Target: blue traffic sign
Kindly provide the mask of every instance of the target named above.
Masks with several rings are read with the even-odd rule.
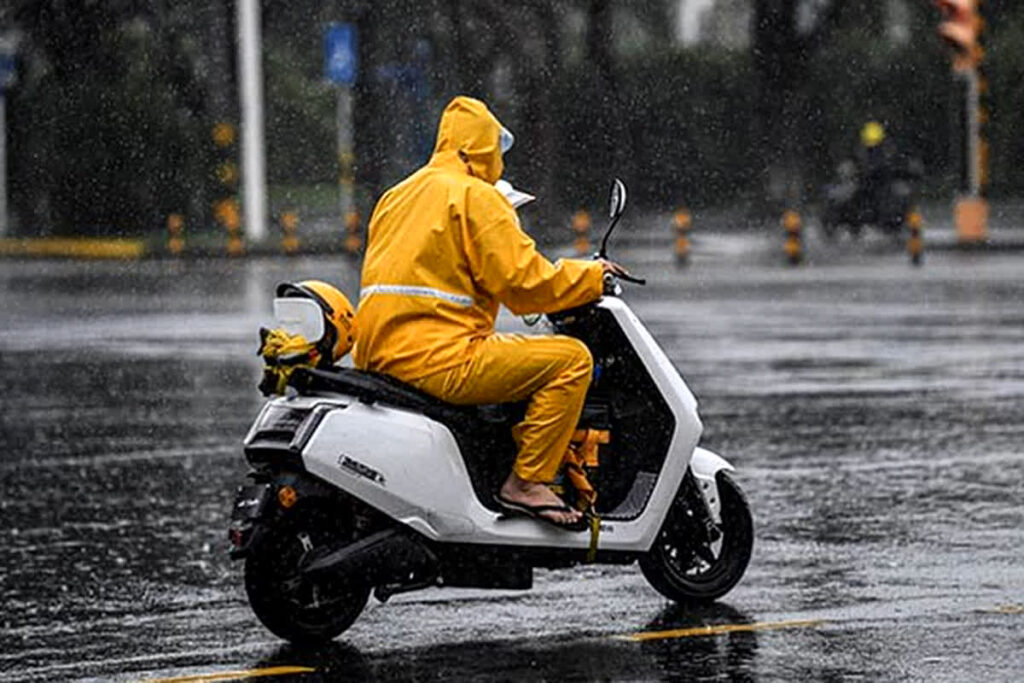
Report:
[[[0,91],[6,90],[15,84],[17,77],[16,62],[14,54],[0,52]]]
[[[354,84],[357,72],[358,62],[355,25],[348,23],[332,23],[325,28],[324,37],[324,68],[325,78],[332,83],[349,86]]]

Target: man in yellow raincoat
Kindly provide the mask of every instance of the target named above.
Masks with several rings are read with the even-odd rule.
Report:
[[[386,192],[379,201],[370,220],[357,317],[358,338],[354,355],[357,368],[386,373],[441,399],[456,404],[480,404],[529,400],[525,419],[512,430],[519,451],[512,471],[496,497],[503,507],[567,528],[580,528],[582,515],[569,507],[545,485],[555,477],[578,420],[592,373],[592,359],[584,343],[569,337],[496,334],[494,326],[500,303],[516,314],[547,313],[597,300],[603,292],[603,274],[625,272],[609,261],[561,260],[553,265],[537,251],[534,241],[522,231],[514,208],[495,186],[504,169],[502,155],[512,143],[512,136],[480,100],[458,96],[448,104],[441,117],[434,154],[426,165]]]

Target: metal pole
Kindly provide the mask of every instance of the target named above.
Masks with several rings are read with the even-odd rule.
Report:
[[[250,241],[257,242],[265,239],[267,231],[267,213],[262,81],[261,56],[260,11],[259,0],[237,0],[239,47],[242,149],[245,232]]]
[[[960,193],[954,204],[954,223],[959,244],[965,246],[977,245],[986,242],[989,209],[987,201],[982,195],[982,173],[980,119],[978,112],[980,93],[979,75],[975,67],[958,69],[957,77],[963,84],[962,107],[959,123],[961,139],[961,182]]]
[[[977,70],[973,69],[963,74],[967,82],[966,97],[966,127],[967,143],[966,147],[967,155],[967,169],[968,193],[972,196],[979,196],[981,189],[980,176],[980,147],[979,143],[980,131],[978,112],[979,100],[979,80]]]
[[[6,175],[7,158],[6,145],[6,96],[4,92],[0,89],[0,237],[7,236],[8,230],[7,176]]]

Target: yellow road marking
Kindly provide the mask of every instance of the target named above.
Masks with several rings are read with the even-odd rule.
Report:
[[[186,683],[212,681],[227,681],[251,678],[277,676],[291,674],[316,672],[316,669],[302,666],[280,666],[256,669],[229,671],[156,679],[147,679],[146,683]]]
[[[1000,614],[1024,614],[1024,605],[1006,604],[1008,605],[1000,605],[994,608],[981,610],[981,611],[986,612]]]
[[[146,242],[141,239],[111,238],[54,238],[0,238],[0,256],[23,256],[104,259],[138,259],[146,254]]]
[[[816,627],[823,624],[825,620],[789,620],[791,621],[764,622],[745,624],[732,624],[710,625],[661,631],[645,632],[614,637],[618,639],[638,642],[654,640],[705,636],[735,632],[743,632],[792,628]]]

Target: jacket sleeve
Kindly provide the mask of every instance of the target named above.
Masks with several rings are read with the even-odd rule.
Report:
[[[601,297],[603,290],[603,271],[598,261],[560,260],[553,264],[540,254],[534,241],[522,231],[515,211],[497,191],[487,192],[490,187],[473,193],[469,208],[469,242],[467,248],[472,276],[477,285],[518,315],[553,312],[585,304]]]

